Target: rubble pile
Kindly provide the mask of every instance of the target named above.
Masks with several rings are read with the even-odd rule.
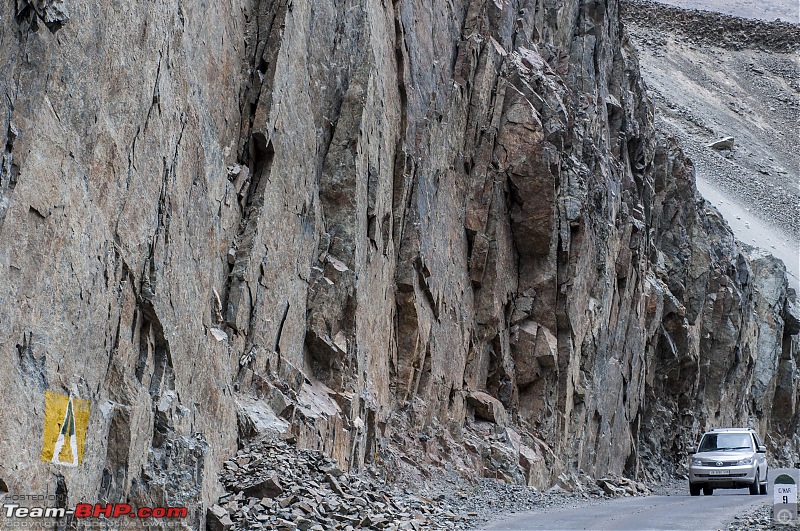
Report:
[[[605,497],[640,496],[648,496],[654,491],[644,483],[620,476],[606,476],[595,479],[583,473],[571,472],[565,472],[558,476],[555,484],[546,492],[550,494],[560,492],[569,493],[584,497]]]
[[[652,493],[652,489],[642,482],[638,482],[624,477],[606,477],[597,479],[596,483],[607,496],[633,496],[648,495]]]
[[[483,478],[472,484],[451,469],[415,484],[400,478],[387,482],[378,472],[355,474],[341,471],[336,460],[314,450],[299,449],[288,441],[268,439],[238,451],[237,455],[224,463],[221,480],[227,492],[207,512],[207,531],[257,530],[261,529],[303,531],[373,529],[397,530],[468,529],[508,512],[535,511],[555,507],[568,507],[590,503],[606,497],[647,495],[652,491],[642,483],[619,477],[592,478],[585,474],[562,473],[554,486],[543,493],[534,488]]]
[[[466,529],[470,515],[463,513],[459,514],[444,500],[434,502],[406,492],[401,494],[387,487],[378,479],[343,472],[334,460],[317,451],[298,449],[284,441],[264,441],[248,449],[239,451],[234,459],[225,462],[221,480],[227,491],[207,512],[207,530],[214,531],[268,529],[314,531],[369,529],[404,530],[437,529]]]

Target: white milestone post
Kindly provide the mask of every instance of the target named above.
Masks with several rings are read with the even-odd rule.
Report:
[[[773,482],[773,522],[777,524],[796,524],[800,521],[798,518],[798,483],[797,478],[798,470],[794,469],[778,469]]]

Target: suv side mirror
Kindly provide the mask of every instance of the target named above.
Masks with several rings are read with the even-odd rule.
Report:
[[[765,445],[759,445],[757,451],[757,453],[766,453],[767,450]]]
[[[696,453],[694,449],[687,451],[688,456],[689,455],[694,455]],[[800,463],[799,464],[800,466]]]

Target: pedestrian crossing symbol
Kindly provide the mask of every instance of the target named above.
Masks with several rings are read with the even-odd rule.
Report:
[[[67,396],[45,391],[45,418],[43,435],[42,460],[46,462],[72,467],[76,467],[83,462],[83,454],[90,410],[90,401],[77,398],[71,395]]]

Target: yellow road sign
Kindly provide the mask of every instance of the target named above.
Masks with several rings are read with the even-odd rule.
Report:
[[[43,435],[42,460],[75,468],[83,462],[83,454],[90,410],[90,401],[69,396],[60,395],[46,390],[45,395],[45,418]]]

